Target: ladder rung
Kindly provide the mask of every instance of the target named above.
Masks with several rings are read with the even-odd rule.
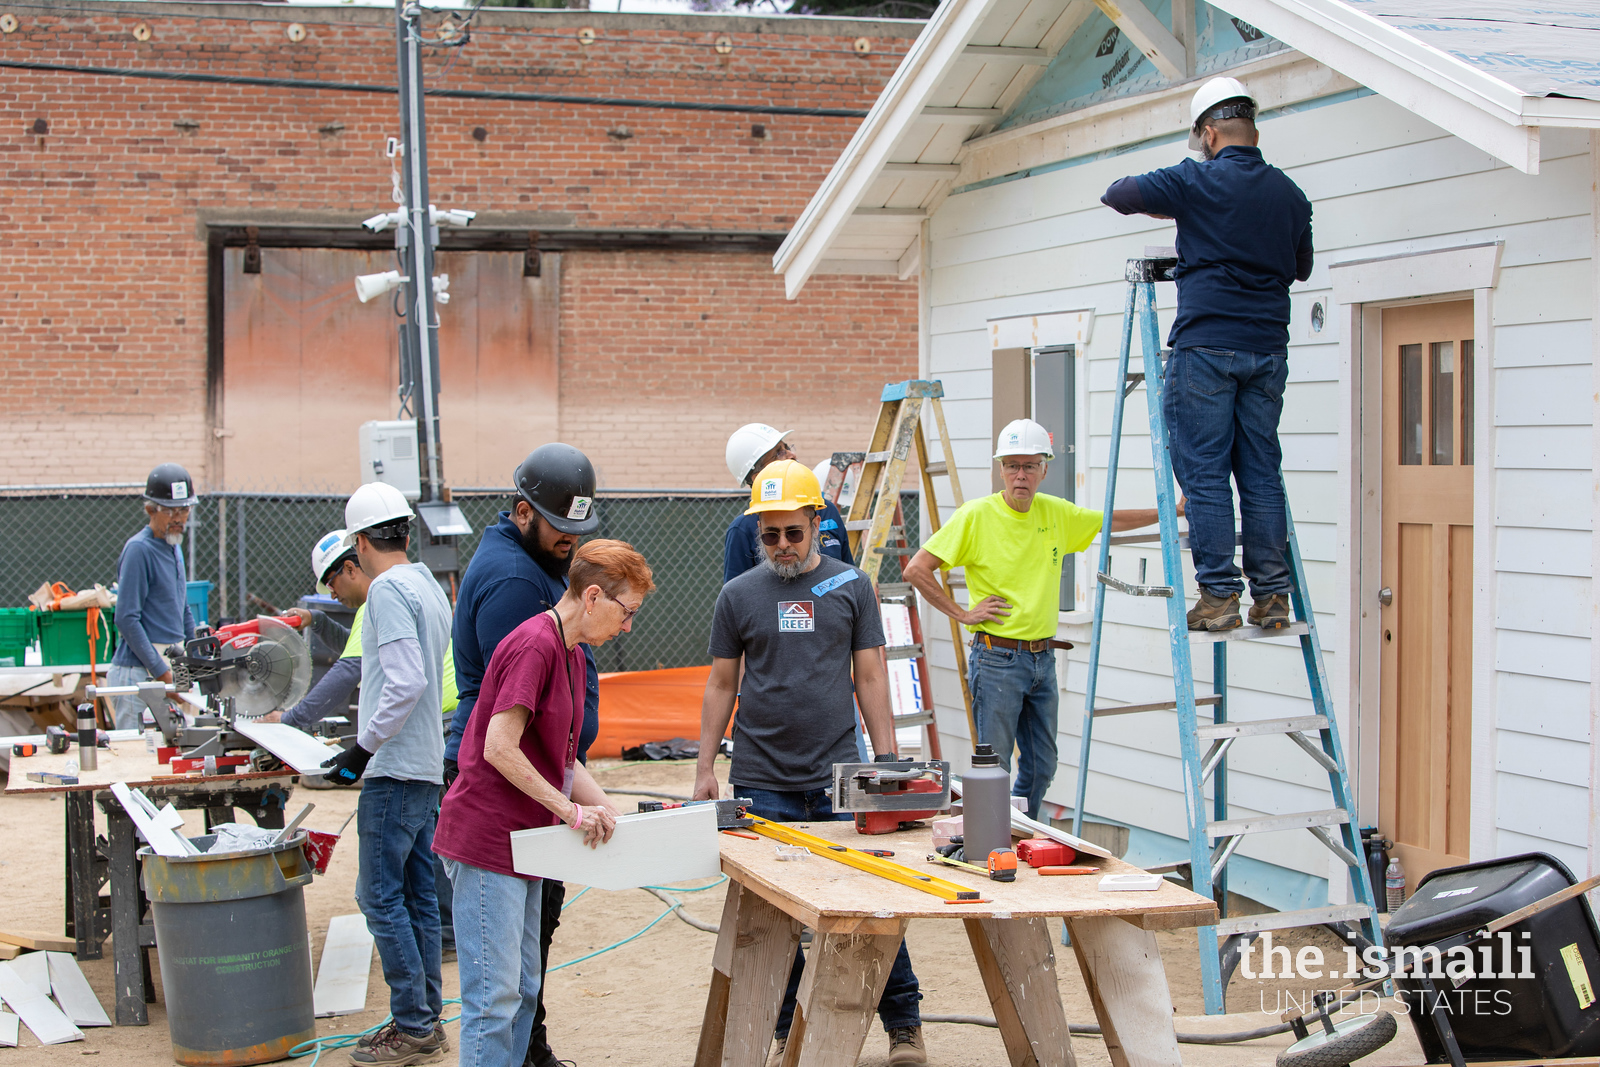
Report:
[[[1262,816],[1218,821],[1207,824],[1206,833],[1212,839],[1236,835],[1272,832],[1295,829],[1307,829],[1314,826],[1340,825],[1350,821],[1350,815],[1342,809],[1328,809],[1319,811],[1304,812],[1273,816]]]
[[[1097,572],[1097,580],[1119,591],[1131,596],[1152,596],[1169,598],[1173,596],[1173,587],[1164,585],[1142,585],[1126,583],[1103,572]]]
[[[907,582],[890,583],[886,582],[878,584],[879,601],[883,601],[903,598],[911,596],[914,590],[911,584]]]
[[[873,550],[875,554],[887,556],[911,556],[915,554],[917,549],[908,547],[902,548],[878,547]]]
[[[927,474],[935,476],[942,476],[948,474],[948,467],[946,462],[940,461],[927,463],[924,468]]]
[[[867,519],[866,520],[846,521],[845,526],[847,531],[865,531],[869,530],[873,524],[873,520]]]
[[[1303,635],[1309,633],[1309,626],[1304,622],[1295,621],[1286,627],[1270,630],[1264,630],[1257,626],[1247,625],[1224,631],[1189,631],[1190,639],[1204,643],[1213,643],[1221,641],[1244,641]]]
[[[901,728],[920,726],[933,724],[935,720],[934,714],[930,710],[893,717],[893,725],[896,729]]]
[[[1201,726],[1196,729],[1196,737],[1207,740],[1233,736],[1252,736],[1281,734],[1326,729],[1327,718],[1319,715],[1268,720],[1241,721]]]
[[[1364,862],[1359,858],[1341,842],[1334,839],[1324,827],[1316,826],[1309,828],[1311,833],[1323,844],[1348,866],[1356,868],[1365,868]]]
[[[864,463],[878,463],[887,462],[893,455],[892,451],[886,450],[877,452],[868,452],[864,454]]]
[[[1155,711],[1176,710],[1178,705],[1176,700],[1159,702],[1102,708],[1095,708],[1092,713],[1094,717],[1098,717]],[[1197,707],[1219,704],[1221,698],[1217,693],[1196,697],[1194,702]]]
[[[1373,917],[1370,908],[1364,904],[1330,906],[1297,911],[1270,913],[1224,919],[1217,924],[1216,930],[1218,937],[1225,937],[1233,934],[1314,926],[1335,922],[1367,920]]]
[[[923,647],[920,643],[902,646],[890,646],[885,649],[886,660],[914,659],[923,656]]]

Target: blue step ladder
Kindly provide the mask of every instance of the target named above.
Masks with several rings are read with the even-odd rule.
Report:
[[[1158,337],[1155,282],[1172,280],[1174,258],[1147,257],[1127,261],[1128,286],[1115,395],[1074,814],[1074,834],[1082,834],[1094,720],[1114,715],[1176,711],[1183,768],[1189,844],[1189,861],[1151,869],[1162,872],[1188,870],[1194,893],[1217,900],[1222,922],[1199,929],[1199,950],[1206,1013],[1225,1012],[1225,987],[1245,945],[1264,931],[1323,925],[1333,926],[1353,944],[1382,944],[1373,892],[1356,824],[1348,777],[1292,515],[1287,517],[1294,620],[1288,627],[1267,631],[1248,625],[1222,632],[1192,632],[1187,629],[1182,552],[1189,546],[1178,528],[1174,482],[1161,400],[1164,358]],[[1347,866],[1354,904],[1227,918],[1227,863],[1247,835],[1296,829],[1309,831]],[[1096,697],[1108,591],[1166,599],[1175,700],[1098,708]],[[1327,772],[1333,805],[1326,810],[1229,818],[1227,759],[1236,743],[1262,737],[1287,737]],[[1141,383],[1145,386],[1155,482],[1164,585],[1146,584],[1142,559],[1138,584],[1111,576],[1111,546],[1155,542],[1152,533],[1111,535],[1126,400]],[[1228,719],[1227,654],[1231,642],[1298,635],[1315,715],[1233,722]],[[1212,693],[1196,697],[1192,644],[1212,645]],[[1129,372],[1134,323],[1139,324],[1143,372]],[[1200,706],[1211,710],[1210,724],[1198,720]]]

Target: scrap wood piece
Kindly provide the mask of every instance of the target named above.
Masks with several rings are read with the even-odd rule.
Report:
[[[199,854],[198,850],[176,827],[182,826],[182,817],[170,803],[164,809],[158,809],[141,790],[131,789],[123,782],[111,784],[110,790],[156,854],[169,858],[180,858]]]
[[[49,998],[37,995],[23,978],[17,974],[13,962],[0,963],[0,999],[18,1015],[22,1021],[42,1044],[54,1044],[83,1039],[83,1034]]]
[[[78,1027],[93,1026],[112,1026],[111,1021],[78,965],[73,955],[65,952],[47,952],[47,958],[50,989],[64,1014]]]
[[[16,1047],[18,1043],[20,1018],[16,1015],[0,1010],[0,1047]]]
[[[0,944],[0,961],[3,961],[15,959],[23,951],[19,946],[11,944]]]
[[[75,940],[56,935],[34,931],[10,930],[0,929],[0,943],[16,947],[20,950],[51,951],[64,951],[75,952],[77,947]]]
[[[611,841],[592,849],[584,844],[584,834],[563,825],[511,832],[513,869],[519,874],[551,878],[606,890],[630,889],[653,884],[671,884],[716,876],[721,872],[716,805],[704,805],[619,816]]]
[[[342,751],[338,745],[330,745],[288,724],[239,720],[234,723],[235,730],[272,754],[299,774],[317,776],[328,773],[322,764]]]
[[[374,940],[362,914],[334,916],[330,921],[314,989],[314,1015],[319,1018],[355,1013],[365,1011]]]

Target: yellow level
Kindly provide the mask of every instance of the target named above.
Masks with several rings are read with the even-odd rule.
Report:
[[[858,869],[942,898],[948,903],[978,903],[982,897],[980,893],[939,877],[923,874],[904,865],[841,845],[783,824],[752,816],[753,832],[783,843],[805,847],[815,855],[835,860]]]

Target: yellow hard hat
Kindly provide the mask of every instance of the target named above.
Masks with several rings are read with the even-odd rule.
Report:
[[[791,511],[808,507],[822,509],[825,505],[818,480],[813,472],[795,460],[778,460],[763,468],[751,483],[750,505],[745,515],[774,511]]]

